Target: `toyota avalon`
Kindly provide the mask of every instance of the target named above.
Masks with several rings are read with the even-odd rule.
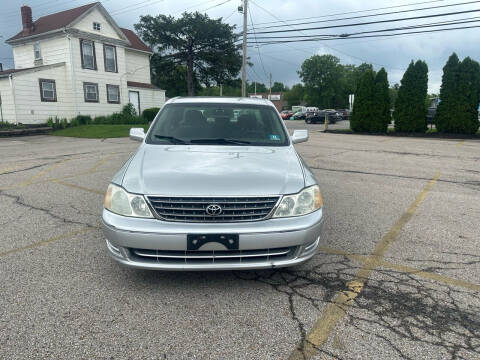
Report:
[[[296,130],[290,136],[276,108],[269,100],[241,98],[196,98],[172,98],[162,107],[146,135],[142,129],[131,129],[130,138],[141,143],[136,152],[115,175],[107,189],[102,217],[103,229],[109,254],[120,263],[136,268],[167,270],[221,270],[260,269],[293,266],[305,262],[315,255],[319,242],[324,211],[320,189],[311,171],[296,152],[293,144],[308,141],[307,130]]]

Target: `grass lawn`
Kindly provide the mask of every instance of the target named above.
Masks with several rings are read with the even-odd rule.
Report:
[[[58,136],[74,137],[85,138],[108,138],[129,137],[129,129],[137,127],[144,127],[145,130],[148,130],[149,126],[147,125],[82,125],[84,126],[72,127],[68,128],[54,131],[51,135]]]

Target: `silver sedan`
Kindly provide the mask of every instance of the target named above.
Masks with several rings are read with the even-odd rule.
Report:
[[[135,268],[169,270],[222,270],[261,269],[297,265],[313,257],[319,244],[324,209],[320,189],[312,173],[294,149],[293,144],[308,141],[307,130],[296,130],[291,137],[273,104],[268,100],[239,98],[175,98],[167,102],[156,117],[147,134],[141,129],[131,129],[130,137],[141,142],[139,148],[114,177],[107,190],[102,217],[107,248],[111,256],[120,263]]]

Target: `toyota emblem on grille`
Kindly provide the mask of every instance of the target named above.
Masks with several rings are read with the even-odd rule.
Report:
[[[206,213],[211,216],[218,216],[223,212],[222,207],[216,204],[211,204],[206,207]]]

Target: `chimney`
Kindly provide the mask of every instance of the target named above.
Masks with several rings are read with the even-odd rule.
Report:
[[[33,29],[32,14],[32,10],[29,6],[25,5],[24,4],[21,8],[21,13],[23,29],[23,32],[28,33],[30,33]]]

